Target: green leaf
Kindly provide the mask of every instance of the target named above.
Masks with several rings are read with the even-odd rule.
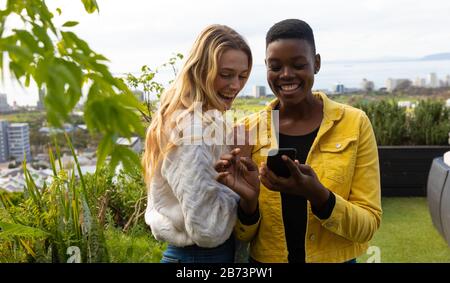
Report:
[[[88,13],[92,13],[96,11],[99,11],[99,8],[97,4],[96,0],[82,0],[82,2],[84,5],[85,9]]]
[[[97,152],[97,159],[96,170],[97,172],[101,168],[105,161],[107,156],[111,152],[114,145],[114,142],[112,137],[109,133],[109,135],[104,136],[98,147]]]
[[[54,176],[57,176],[57,172],[56,167],[54,155],[52,150],[49,146],[48,150],[49,152],[49,158],[51,167],[53,171]]]
[[[115,168],[119,163],[120,162],[122,163],[124,171],[132,173],[142,169],[140,169],[140,160],[137,154],[127,147],[122,145],[115,145],[112,153],[111,160],[110,164],[111,168]]]
[[[27,47],[23,46],[17,46],[14,44],[4,43],[6,44],[2,44],[2,46],[1,50],[5,50],[5,51],[9,52],[9,57],[13,60],[18,60],[26,62],[32,62],[33,58],[33,55]]]
[[[44,49],[46,52],[46,59],[48,59],[54,56],[54,45],[51,39],[48,34],[46,29],[34,23],[32,23],[33,26],[32,31],[35,36],[44,44]]]
[[[85,56],[90,56],[91,53],[95,53],[96,52],[92,51],[87,42],[79,38],[75,33],[71,32],[61,32],[61,36],[62,35],[64,40],[70,42],[69,47],[70,45],[73,49],[75,47],[83,52]]]
[[[25,76],[25,87],[29,87],[30,85],[30,77],[31,77],[30,73],[27,73]]]
[[[17,79],[20,84],[21,84],[20,78],[25,75],[26,71],[22,68],[23,67],[15,62],[10,62],[9,67],[12,72]]]
[[[4,52],[0,51],[0,80],[3,84],[4,80],[4,60],[3,53]],[[1,41],[0,39],[0,43],[2,43]]]
[[[79,24],[79,22],[75,21],[68,21],[64,23],[63,26],[64,27],[71,27],[75,26]]]
[[[60,8],[56,8],[56,10],[59,16],[60,14],[61,16],[62,12]]]
[[[41,202],[42,196],[31,175],[27,168],[26,159],[24,159],[23,164],[23,168],[26,184],[26,189],[35,204],[40,208],[41,206]]]
[[[69,114],[69,110],[67,101],[67,97],[65,96],[64,85],[65,83],[62,77],[57,73],[52,72],[53,68],[49,68],[49,76],[46,87],[47,87],[47,93],[44,99],[45,106],[47,111],[48,121],[52,126],[61,127],[64,122],[67,121]]]
[[[40,47],[39,49],[37,41],[34,37],[30,32],[23,30],[14,30],[14,31],[21,42],[29,48],[29,50],[33,51],[34,52],[38,52],[40,51]]]
[[[64,133],[66,140],[72,153],[72,155],[74,159],[81,182],[82,186],[82,189],[85,197],[87,198],[88,194],[87,195],[86,185],[84,180],[79,162],[70,138],[68,134],[66,133]],[[76,174],[74,173],[73,173],[74,175]]]
[[[37,228],[19,224],[14,223],[10,223],[0,222],[0,239],[8,239],[13,237],[28,238],[46,238],[50,236],[51,235],[47,232],[43,230]]]

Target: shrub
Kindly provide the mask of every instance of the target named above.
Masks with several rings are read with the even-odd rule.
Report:
[[[380,101],[373,101],[364,103],[362,102],[355,104],[355,107],[362,109],[367,115],[371,121],[377,142],[378,145],[399,145],[407,142],[407,130],[405,126],[406,125],[407,117],[405,109],[398,106],[394,100],[386,101],[385,99]]]
[[[409,129],[412,144],[423,145],[441,145],[448,144],[448,134],[450,130],[449,110],[445,107],[443,102],[440,101],[424,100],[419,102],[413,113]]]
[[[448,144],[448,134],[450,130],[450,112],[444,105],[443,101],[424,100],[420,101],[414,109],[410,113],[404,108],[398,106],[395,100],[385,101],[387,100],[379,100],[381,101],[359,102],[353,106],[364,110],[371,121],[378,145],[444,145]]]
[[[56,168],[52,152],[50,150],[50,158],[54,174],[52,182],[48,187],[45,183],[42,188],[37,187],[24,161],[23,168],[26,183],[24,200],[16,205],[5,195],[0,195],[2,204],[10,216],[8,220],[0,220],[0,240],[2,240],[2,249],[6,249],[6,254],[14,255],[17,251],[26,255],[26,262],[65,262],[69,261],[94,262],[109,262],[103,231],[103,226],[98,224],[95,200],[89,200],[81,171],[78,170],[81,182],[76,181],[74,168],[69,172],[63,169],[59,159],[60,169]],[[77,159],[74,155],[75,163],[79,169]],[[18,260],[19,258],[13,257],[9,260]]]
[[[144,221],[143,214],[145,213],[146,203],[146,192],[142,171],[128,172],[121,170],[116,174],[109,166],[105,166],[100,169],[99,174],[93,175],[88,174],[85,179],[89,194],[91,199],[99,199],[99,218],[101,223],[106,223],[105,213],[110,213],[112,217],[112,223],[108,223],[120,228],[125,232],[136,225],[148,228]]]

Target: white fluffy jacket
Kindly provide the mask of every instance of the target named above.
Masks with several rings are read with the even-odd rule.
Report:
[[[173,245],[181,247],[195,244],[202,247],[215,247],[225,242],[231,235],[237,216],[238,195],[230,189],[215,180],[217,174],[213,166],[222,154],[228,150],[228,146],[212,146],[204,144],[198,145],[182,145],[175,148],[166,156],[152,179],[148,196],[148,203],[145,218],[146,222],[150,227],[155,238]]]

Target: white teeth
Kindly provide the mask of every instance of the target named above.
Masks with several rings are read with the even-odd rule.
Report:
[[[280,86],[282,90],[288,91],[293,90],[299,87],[299,84],[292,84],[288,85],[282,85]]]
[[[222,97],[228,99],[233,99],[234,97],[234,95],[230,96],[225,95],[221,94]]]

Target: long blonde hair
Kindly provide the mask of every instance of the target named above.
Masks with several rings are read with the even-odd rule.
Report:
[[[209,108],[221,110],[225,110],[223,104],[219,99],[214,89],[214,81],[218,73],[218,65],[221,55],[226,51],[231,49],[240,50],[247,54],[248,60],[249,72],[252,65],[252,56],[251,51],[248,45],[241,35],[229,27],[224,25],[210,25],[203,30],[197,38],[181,70],[173,83],[161,96],[159,108],[153,116],[152,121],[147,131],[145,145],[145,149],[142,162],[146,184],[150,184],[151,179],[159,163],[175,145],[168,140],[167,131],[175,125],[168,123],[173,113],[178,110],[186,110],[185,113],[192,112],[195,104],[200,102],[204,109]]]

